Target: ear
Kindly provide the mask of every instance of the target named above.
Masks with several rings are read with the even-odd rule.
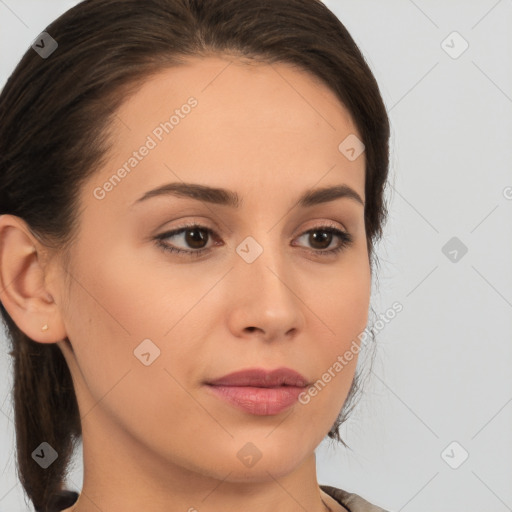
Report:
[[[5,214],[0,216],[0,300],[14,322],[32,340],[43,343],[54,343],[66,337],[66,331],[61,316],[60,310],[47,288],[49,279],[48,268],[46,264],[48,253],[44,246],[31,232],[24,221],[20,218],[12,215]],[[46,324],[48,329],[42,329]]]

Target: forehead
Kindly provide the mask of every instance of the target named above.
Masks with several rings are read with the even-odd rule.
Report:
[[[295,109],[300,114],[302,123],[307,113],[316,124],[323,120],[325,124],[335,130],[334,124],[341,121],[355,129],[351,116],[334,92],[316,75],[290,63],[269,63],[252,61],[226,56],[212,56],[201,58],[197,57],[185,59],[182,64],[162,70],[148,78],[135,95],[122,105],[118,112],[119,117],[130,118],[134,115],[147,117],[159,109],[168,109],[185,97],[192,95],[208,104],[210,113],[215,106],[230,113],[229,104],[238,105],[243,104],[246,110],[237,112],[242,119],[244,113],[257,113],[261,106],[278,107],[276,111]],[[291,127],[298,116],[292,116],[289,121]]]
[[[227,187],[277,184],[290,185],[301,180],[311,186],[328,174],[327,181],[318,185],[346,183],[356,189],[364,199],[364,155],[351,163],[340,151],[339,144],[350,135],[360,136],[350,114],[333,91],[312,74],[289,64],[246,63],[231,57],[189,58],[184,64],[164,70],[148,78],[138,90],[118,109],[112,129],[114,144],[107,164],[95,179],[96,185],[107,180],[122,166],[128,171],[115,192],[117,197],[129,202],[142,191],[167,181],[192,181]],[[132,156],[142,146],[153,147],[141,158]]]

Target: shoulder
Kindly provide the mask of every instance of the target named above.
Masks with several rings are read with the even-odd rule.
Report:
[[[351,512],[388,512],[388,511],[380,507],[369,502],[357,494],[346,491],[335,487],[324,485],[320,485],[321,489],[330,496],[337,501]]]

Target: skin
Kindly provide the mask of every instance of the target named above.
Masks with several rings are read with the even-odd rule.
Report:
[[[222,55],[189,60],[187,65],[166,70],[151,78],[123,104],[113,125],[114,144],[106,164],[81,188],[79,234],[70,254],[69,278],[63,266],[62,254],[49,252],[18,217],[0,216],[1,299],[14,321],[34,341],[59,344],[71,371],[80,409],[83,433],[84,483],[80,499],[66,512],[205,511],[280,512],[346,510],[318,488],[314,450],[329,431],[343,405],[355,373],[357,355],[306,406],[299,403],[276,415],[254,416],[208,394],[202,382],[245,368],[293,368],[315,383],[367,325],[371,278],[362,203],[346,197],[304,209],[296,206],[297,199],[306,189],[347,184],[364,199],[365,154],[350,162],[337,147],[350,134],[359,134],[348,112],[330,89],[306,72],[285,64],[248,64]],[[93,195],[164,120],[194,95],[199,104],[101,201]],[[244,201],[239,209],[173,196],[156,197],[131,206],[145,192],[166,183],[181,181],[231,189]],[[217,233],[203,243],[210,250],[198,258],[162,251],[153,237],[193,221]],[[351,234],[354,242],[333,256],[315,256],[315,251],[340,245],[337,237],[317,247],[305,232],[327,223]],[[235,249],[249,235],[264,249],[261,255],[249,265]],[[133,352],[146,337],[160,349],[160,356],[146,367]],[[242,464],[236,453],[249,442],[258,448],[262,458],[250,468]],[[195,251],[183,233],[164,240],[169,245]]]

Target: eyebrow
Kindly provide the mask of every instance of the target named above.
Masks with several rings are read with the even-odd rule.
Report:
[[[233,208],[240,208],[242,201],[236,192],[225,189],[190,183],[175,183],[168,183],[148,191],[131,205],[133,206],[154,197],[166,196],[171,195],[177,197],[184,197]],[[365,204],[361,197],[354,189],[346,185],[339,185],[337,186],[320,188],[308,190],[300,196],[297,203],[299,207],[309,207],[343,198],[348,198],[354,200],[364,206]]]

